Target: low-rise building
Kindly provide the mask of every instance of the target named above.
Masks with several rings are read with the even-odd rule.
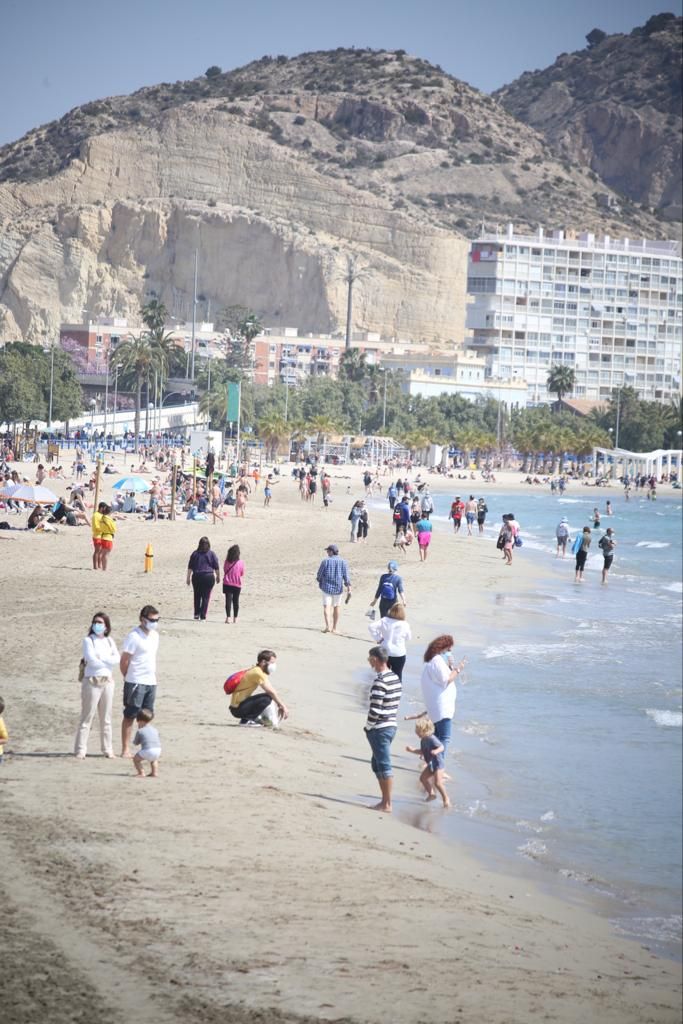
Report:
[[[510,407],[525,407],[529,398],[527,382],[516,377],[510,380],[486,377],[486,360],[478,355],[460,350],[436,350],[420,351],[409,345],[403,351],[397,351],[384,355],[381,361],[383,366],[402,373],[402,389],[405,394],[432,397],[444,394],[457,394],[471,401],[492,398]]]

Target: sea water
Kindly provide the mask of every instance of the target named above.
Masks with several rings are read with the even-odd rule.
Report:
[[[420,813],[420,824],[444,835],[472,840],[526,865],[536,864],[545,878],[594,896],[620,930],[672,955],[680,955],[681,930],[682,726],[681,629],[681,496],[649,502],[639,493],[626,502],[620,488],[600,489],[573,484],[561,498],[544,487],[513,495],[485,489],[489,513],[484,536],[467,537],[465,523],[456,538],[447,519],[451,498],[438,496],[434,515],[435,531],[430,556],[458,571],[458,547],[471,544],[494,545],[503,513],[513,512],[521,527],[524,547],[515,550],[515,560],[532,559],[542,569],[541,584],[532,592],[515,586],[515,566],[506,568],[493,549],[486,610],[475,617],[468,609],[468,590],[481,586],[482,580],[462,578],[461,602],[433,624],[456,635],[455,656],[468,655],[467,671],[460,685],[454,726],[453,815],[434,814],[433,804]],[[583,584],[574,584],[574,557],[555,558],[555,526],[565,514],[572,535],[593,522],[593,507],[601,509],[602,530],[595,530]],[[618,544],[608,586],[601,586],[602,555],[597,542],[607,525],[613,527]],[[417,670],[404,680],[407,701],[420,705]],[[409,662],[418,667],[422,651],[413,651]],[[608,497],[615,515],[604,515]]]

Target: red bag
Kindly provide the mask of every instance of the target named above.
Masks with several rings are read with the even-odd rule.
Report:
[[[240,670],[232,674],[225,680],[224,687],[224,691],[226,695],[232,695],[248,670]]]

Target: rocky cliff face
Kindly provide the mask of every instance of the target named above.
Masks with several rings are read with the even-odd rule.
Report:
[[[617,218],[598,207],[595,193],[606,190],[594,173],[550,157],[538,133],[513,119],[496,102],[424,62],[404,54],[343,50],[284,58],[265,58],[245,68],[85,105],[0,151],[0,338],[53,338],[62,320],[79,320],[83,309],[137,318],[141,298],[153,290],[179,318],[189,313],[194,249],[200,249],[200,291],[213,311],[232,302],[250,305],[270,324],[297,324],[305,331],[329,331],[345,325],[345,262],[353,254],[364,271],[354,290],[354,326],[390,335],[443,341],[462,338],[464,323],[467,235],[511,218],[521,227],[566,226],[633,236],[658,233],[654,219],[634,206]]]
[[[628,35],[612,35],[596,41],[585,50],[560,56],[550,68],[525,74],[493,95],[511,114],[544,133],[558,154],[592,168],[605,182],[629,198],[657,209],[666,221],[681,221],[681,142],[681,42],[683,19],[668,15],[657,15]]]

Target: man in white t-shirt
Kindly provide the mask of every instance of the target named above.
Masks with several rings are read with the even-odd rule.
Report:
[[[159,612],[153,605],[145,605],[140,612],[140,625],[130,632],[123,643],[120,661],[120,669],[124,679],[123,698],[122,742],[122,757],[133,757],[130,747],[132,730],[140,709],[154,710],[157,683],[156,670],[156,661],[159,642],[158,630]]]

